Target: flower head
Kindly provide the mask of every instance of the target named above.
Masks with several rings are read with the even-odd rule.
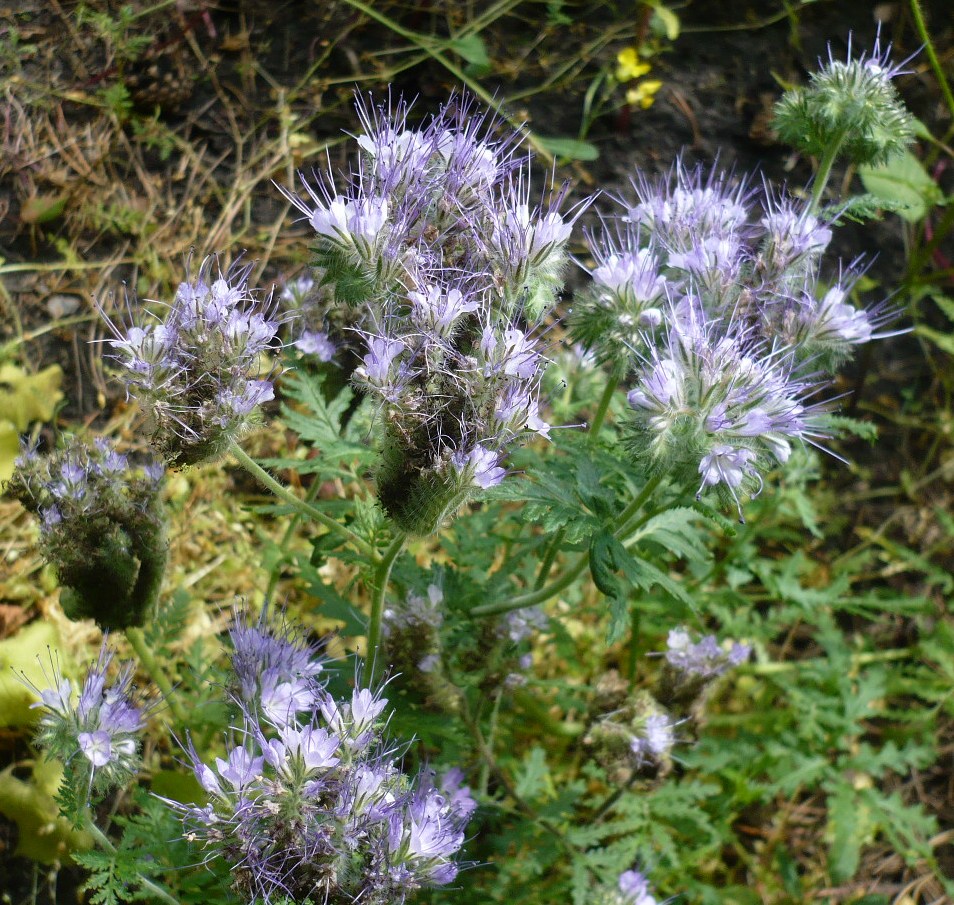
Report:
[[[386,739],[387,701],[381,690],[357,686],[346,700],[331,696],[320,679],[321,665],[314,649],[288,628],[275,632],[264,619],[252,624],[242,617],[233,630],[235,686],[241,716],[223,756],[208,764],[189,746],[195,776],[209,796],[206,806],[171,803],[182,814],[188,836],[231,865],[235,890],[248,900],[379,901],[400,905],[413,890],[450,883],[459,871],[455,858],[464,842],[464,829],[476,806],[459,771],[448,771],[436,784],[429,770],[412,777],[400,771],[401,748]],[[282,683],[296,687],[302,696],[299,705],[290,706],[276,719],[262,700],[268,689]],[[262,675],[253,680],[253,668]]]
[[[127,784],[139,770],[139,734],[145,724],[143,707],[134,702],[135,689],[132,684],[133,664],[125,664],[110,685],[108,675],[114,655],[104,639],[97,661],[89,667],[86,677],[75,696],[72,683],[54,666],[48,689],[35,689],[40,700],[31,706],[42,709],[36,743],[49,754],[63,760],[68,772],[68,780],[74,783],[76,789],[99,794]]]
[[[235,264],[223,273],[215,256],[205,258],[195,279],[180,285],[162,320],[124,327],[108,322],[115,338],[109,341],[129,392],[140,401],[155,423],[155,442],[167,462],[181,467],[219,455],[233,438],[247,426],[252,410],[273,397],[272,380],[262,376],[262,358],[276,342],[279,323],[267,299],[263,302],[247,284],[252,265]]]
[[[787,91],[776,107],[775,127],[782,138],[807,153],[820,156],[834,150],[855,165],[879,165],[904,149],[914,136],[914,121],[906,109],[892,81],[902,73],[905,62],[895,65],[891,60],[891,44],[881,45],[880,26],[871,52],[854,56],[850,34],[846,60],[836,60],[830,47],[828,62],[819,61],[819,70],[813,73],[807,86]]]

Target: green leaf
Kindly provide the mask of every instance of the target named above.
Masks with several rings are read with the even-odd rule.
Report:
[[[63,397],[60,387],[62,379],[62,371],[58,365],[52,365],[35,374],[27,374],[15,365],[8,363],[0,366],[0,420],[10,421],[19,432],[26,431],[32,421],[50,421],[53,417],[56,406]]]
[[[705,562],[709,557],[709,553],[702,535],[696,523],[700,520],[700,513],[691,507],[675,507],[658,514],[641,526],[633,536],[632,541],[652,540],[677,556],[696,563]]]
[[[666,6],[661,4],[654,6],[650,23],[652,30],[659,34],[664,34],[669,41],[675,41],[679,36],[681,29],[680,21],[677,15]]]
[[[521,799],[532,801],[545,796],[549,797],[553,791],[553,783],[546,760],[546,751],[540,747],[534,747],[525,755],[522,763],[515,776],[515,791]]]
[[[862,844],[866,841],[870,822],[867,818],[867,810],[858,799],[852,788],[846,785],[839,785],[834,794],[828,797],[828,823],[827,832],[830,842],[828,856],[829,870],[833,883],[845,883],[852,879],[858,868]]]
[[[917,222],[925,217],[930,208],[944,203],[943,193],[918,159],[910,151],[905,151],[878,167],[865,166],[859,167],[859,173],[866,190],[875,197],[890,203],[904,205],[898,212],[901,217],[910,222]]]
[[[536,139],[540,145],[556,157],[572,160],[593,161],[599,158],[599,149],[594,145],[585,141],[564,137],[542,136],[537,134]]]
[[[479,34],[472,34],[454,39],[450,43],[450,47],[468,63],[477,67],[486,67],[490,65],[490,60],[484,40]]]
[[[609,531],[602,531],[593,535],[590,541],[589,554],[589,564],[594,583],[601,592],[608,597],[616,599],[622,599],[622,592],[620,583],[615,573],[620,567],[617,557],[617,548],[622,549],[618,541]]]
[[[954,299],[941,295],[934,294],[931,297],[934,302],[942,311],[950,322],[954,323]]]

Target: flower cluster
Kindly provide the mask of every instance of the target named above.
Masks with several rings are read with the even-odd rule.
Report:
[[[405,530],[419,535],[432,532],[474,493],[499,483],[507,473],[503,461],[510,445],[534,434],[548,437],[549,426],[539,412],[539,380],[546,361],[533,325],[554,303],[566,257],[565,246],[579,209],[566,217],[558,211],[564,192],[546,204],[533,205],[530,196],[530,158],[518,156],[519,135],[512,133],[498,139],[465,97],[453,99],[422,129],[409,128],[407,107],[401,102],[388,109],[358,104],[364,132],[358,139],[362,157],[340,191],[329,175],[305,186],[308,197],[286,192],[316,232],[317,282],[329,288],[339,306],[357,309],[355,331],[365,344],[354,380],[381,403],[381,465],[378,476],[379,497],[389,515]]]
[[[669,707],[686,713],[714,680],[747,661],[751,654],[751,646],[735,641],[729,641],[723,646],[713,635],[695,636],[683,627],[677,627],[668,633],[666,650],[663,654],[666,661],[657,683],[656,698]]]
[[[667,649],[664,655],[669,666],[689,676],[707,679],[723,675],[729,668],[737,666],[747,661],[751,653],[751,649],[748,645],[732,641],[728,651],[724,649],[713,635],[706,635],[695,641],[687,629],[680,627],[670,630],[667,639]]]
[[[774,125],[781,138],[807,153],[821,157],[839,152],[855,165],[878,165],[905,148],[914,136],[914,122],[891,81],[904,71],[904,65],[891,62],[891,44],[881,48],[880,27],[872,50],[853,59],[850,35],[846,62],[834,59],[829,48],[829,61],[813,73],[808,86],[787,92],[777,106]]]
[[[612,707],[610,711],[599,716],[589,728],[583,740],[591,749],[595,758],[608,772],[611,780],[624,782],[635,773],[653,776],[666,772],[670,765],[670,753],[677,741],[676,733],[677,723],[664,707],[647,691],[631,694],[625,684],[611,691],[612,698],[602,702]]]
[[[126,663],[113,683],[107,687],[107,674],[114,655],[104,640],[97,662],[90,667],[77,699],[71,682],[54,667],[50,688],[35,689],[41,700],[32,706],[43,710],[35,740],[40,748],[63,761],[67,770],[67,780],[73,788],[86,790],[85,802],[91,793],[99,794],[126,785],[136,774],[139,767],[139,733],[144,725],[144,711],[133,699],[133,664]]]
[[[279,299],[295,314],[294,321],[297,329],[297,337],[291,344],[304,356],[323,362],[331,361],[337,350],[337,345],[331,338],[323,323],[311,323],[315,314],[313,300],[322,287],[317,287],[312,277],[306,275],[287,281]]]
[[[43,556],[53,565],[64,590],[60,600],[67,615],[74,619],[93,618],[105,629],[141,624],[156,597],[167,557],[164,512],[159,492],[165,469],[151,460],[140,466],[116,450],[106,438],[97,438],[92,446],[71,438],[61,450],[41,457],[33,446],[25,446],[16,460],[16,470],[8,485],[9,492],[40,518]]]
[[[323,664],[315,648],[288,633],[276,632],[263,623],[253,626],[240,621],[232,633],[236,701],[242,716],[224,755],[209,767],[191,750],[195,775],[209,797],[204,806],[174,804],[183,815],[190,835],[231,863],[235,889],[247,902],[304,901],[400,903],[416,889],[450,883],[459,871],[454,859],[464,841],[464,829],[476,806],[458,771],[451,770],[438,779],[426,769],[412,779],[397,766],[401,752],[384,737],[387,701],[378,690],[356,687],[348,701],[335,700],[321,679]]]
[[[632,447],[651,469],[688,481],[694,471],[700,492],[711,487],[740,507],[739,494],[759,492],[763,471],[789,459],[793,441],[813,442],[827,434],[823,406],[811,401],[828,383],[827,375],[861,343],[887,335],[879,331],[895,314],[883,306],[864,311],[846,301],[855,277],[850,274],[833,286],[821,283],[821,257],[831,238],[831,226],[795,199],[758,195],[743,184],[733,189],[726,174],[709,175],[677,165],[660,185],[644,179],[636,184],[637,201],[620,218],[588,236],[595,259],[593,294],[576,309],[576,337],[607,361],[635,363],[637,374],[629,399],[633,412]]]
[[[180,467],[219,456],[247,423],[258,405],[273,398],[273,384],[267,376],[266,354],[275,345],[279,322],[268,299],[261,299],[247,284],[252,265],[236,263],[223,273],[215,255],[205,258],[195,279],[181,283],[162,320],[124,327],[109,323],[115,338],[110,341],[129,393],[140,401],[153,423],[157,448],[169,464]]]

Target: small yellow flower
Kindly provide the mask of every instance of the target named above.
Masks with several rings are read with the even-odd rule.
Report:
[[[640,60],[637,49],[633,47],[627,47],[617,55],[617,61],[616,80],[621,83],[636,79],[648,73],[651,68],[650,64]]]
[[[626,92],[626,102],[631,105],[638,105],[643,109],[647,109],[653,104],[656,94],[662,86],[663,82],[656,80],[646,80]]]

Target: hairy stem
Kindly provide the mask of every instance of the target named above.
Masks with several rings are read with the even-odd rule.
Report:
[[[188,718],[179,699],[175,696],[175,690],[165,671],[158,662],[149,646],[141,629],[137,627],[127,627],[124,631],[126,638],[137,655],[140,663],[161,692],[173,715],[180,725],[188,724]]]
[[[276,496],[291,505],[297,510],[354,545],[359,551],[373,561],[376,561],[376,552],[370,544],[350,529],[322,512],[314,506],[302,500],[274,478],[251,458],[234,440],[230,448],[237,461]]]
[[[823,193],[830,179],[832,168],[846,137],[844,131],[825,151],[819,161],[819,166],[813,182],[809,212],[815,215],[818,211]]]
[[[378,560],[374,574],[374,580],[365,656],[372,680],[380,672],[379,651],[384,604],[391,571],[395,561],[403,549],[408,535],[399,532]]]

